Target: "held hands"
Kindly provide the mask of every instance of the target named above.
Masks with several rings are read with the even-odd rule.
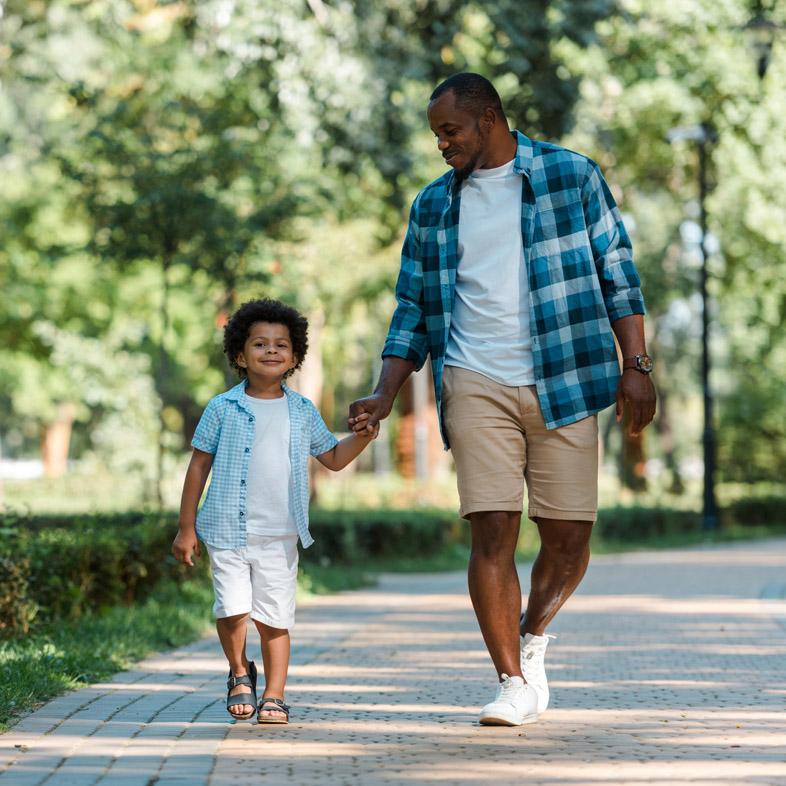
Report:
[[[616,391],[616,421],[621,422],[626,404],[630,409],[631,415],[629,427],[629,434],[634,437],[639,435],[648,424],[653,420],[656,409],[656,398],[654,386],[649,376],[634,369],[626,369],[623,373]]]
[[[348,421],[348,428],[361,436],[364,431],[375,438],[379,430],[379,422],[389,415],[392,405],[388,399],[378,394],[374,394],[368,397],[357,400],[350,405]]]
[[[372,440],[377,438],[380,428],[379,422],[372,426],[369,423],[370,415],[367,413],[360,413],[354,420],[354,425],[351,426],[354,436],[359,438]]]
[[[179,530],[177,535],[174,540],[172,547],[172,553],[177,561],[193,568],[194,564],[192,557],[192,552],[198,559],[201,555],[199,542],[195,532],[192,528],[191,530]]]

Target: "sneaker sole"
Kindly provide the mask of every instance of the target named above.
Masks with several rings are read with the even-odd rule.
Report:
[[[531,724],[537,722],[539,716],[536,714],[529,715],[519,720],[509,716],[505,716],[501,713],[497,714],[484,716],[479,719],[480,725],[499,726],[517,726]]]

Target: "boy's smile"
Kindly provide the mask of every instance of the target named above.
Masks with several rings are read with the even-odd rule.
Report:
[[[262,382],[280,380],[284,374],[297,364],[288,327],[284,323],[256,322],[251,325],[243,350],[238,357],[238,365],[246,371],[251,382],[255,376]]]

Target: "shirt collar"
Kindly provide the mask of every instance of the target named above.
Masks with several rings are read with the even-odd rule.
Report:
[[[238,384],[230,389],[226,394],[226,399],[229,400],[235,401],[242,405],[243,397],[249,380],[245,379]],[[282,388],[288,400],[290,400],[296,395],[286,384],[282,382]]]
[[[514,171],[521,174],[531,175],[533,159],[533,148],[532,141],[526,136],[517,130],[513,130],[512,134],[516,140],[517,147],[514,164]]]

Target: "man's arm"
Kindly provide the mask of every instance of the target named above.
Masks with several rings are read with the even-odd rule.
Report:
[[[625,404],[631,408],[630,434],[636,436],[653,420],[656,408],[656,397],[654,387],[649,374],[645,374],[633,368],[624,369],[616,394],[616,417],[618,422],[622,420]],[[620,345],[623,359],[632,358],[639,354],[646,354],[643,316],[636,314],[618,319],[611,324]]]
[[[420,232],[417,220],[418,197],[411,207],[407,233],[402,249],[400,270],[396,286],[396,297],[398,304],[393,316],[383,351],[383,364],[378,383],[372,395],[354,402],[350,406],[348,421],[349,428],[358,433],[371,432],[381,420],[389,415],[398,392],[411,373],[419,369],[424,363],[428,353],[423,300],[423,277]],[[369,415],[368,422],[358,422],[357,417],[365,412]]]
[[[359,433],[372,430],[378,426],[379,421],[385,418],[389,415],[396,397],[399,391],[406,380],[417,368],[415,363],[407,359],[395,356],[385,356],[383,360],[382,368],[377,386],[371,396],[356,401],[351,404],[348,422],[349,428]],[[359,416],[364,413],[368,413],[368,421],[359,420]]]
[[[633,260],[631,244],[618,208],[609,188],[596,165],[592,163],[582,191],[583,208],[592,251],[608,317],[621,348],[623,359],[633,358],[638,354],[646,354],[643,316],[645,309],[640,287],[640,279]],[[616,393],[616,420],[621,421],[625,405],[631,406],[630,434],[636,436],[652,421],[655,411],[655,392],[650,376],[635,369],[624,369]]]

